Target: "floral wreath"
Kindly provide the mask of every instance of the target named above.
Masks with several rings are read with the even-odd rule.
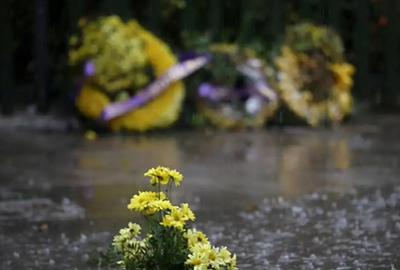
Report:
[[[164,42],[142,27],[133,19],[124,24],[118,16],[108,16],[88,23],[85,19],[81,19],[78,24],[82,29],[81,40],[76,36],[71,37],[70,42],[69,61],[71,66],[83,68],[86,74],[79,92],[76,97],[76,108],[86,118],[93,120],[99,119],[105,107],[116,101],[126,100],[151,81],[167,71],[177,60],[169,48]],[[152,100],[143,105],[120,116],[107,121],[106,125],[113,131],[124,130],[144,131],[156,128],[164,128],[170,126],[178,119],[184,95],[184,85],[180,80],[170,84],[166,89]]]
[[[324,120],[329,120],[333,122],[340,122],[343,118],[351,113],[352,107],[352,103],[351,88],[353,83],[352,76],[356,69],[350,64],[344,61],[344,51],[342,41],[338,34],[330,28],[317,26],[309,23],[302,23],[287,28],[282,46],[281,45],[279,55],[275,59],[277,87],[281,98],[291,111],[311,125],[316,126],[320,125]]]
[[[211,124],[217,127],[222,128],[253,127],[261,127],[273,115],[278,107],[278,104],[275,92],[270,89],[263,78],[261,80],[266,90],[267,94],[260,92],[249,94],[250,97],[244,105],[249,107],[251,102],[260,108],[250,113],[242,112],[231,104],[235,98],[228,95],[241,87],[237,84],[240,80],[245,83],[244,89],[249,86],[250,77],[246,72],[240,71],[240,67],[249,68],[253,64],[260,70],[260,74],[263,74],[262,70],[265,65],[257,56],[253,50],[246,48],[243,49],[234,44],[215,44],[208,47],[213,56],[213,61],[203,69],[210,74],[207,79],[210,83],[200,84],[199,91],[198,110]],[[228,100],[230,103],[223,103],[219,101],[223,99]]]

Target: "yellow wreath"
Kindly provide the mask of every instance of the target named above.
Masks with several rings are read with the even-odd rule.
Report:
[[[185,94],[183,82],[179,81],[172,84],[153,100],[143,106],[132,111],[124,115],[111,120],[107,123],[110,129],[117,131],[123,129],[137,131],[144,131],[156,128],[164,128],[173,124],[179,118],[182,102]],[[134,31],[138,38],[143,41],[145,54],[149,62],[152,66],[156,77],[160,76],[170,67],[177,62],[177,60],[170,49],[164,42],[142,27],[134,20],[130,20],[126,26]],[[83,115],[89,118],[95,119],[99,118],[104,107],[111,102],[108,96],[95,86],[91,81],[87,79],[76,99],[76,105],[79,112]],[[130,60],[135,61],[135,59]]]
[[[352,107],[352,103],[351,88],[353,83],[352,76],[356,69],[350,64],[343,61],[342,43],[339,36],[331,30],[325,27],[319,27],[307,23],[294,26],[288,29],[286,36],[287,40],[283,45],[279,56],[275,58],[275,62],[277,69],[277,84],[279,93],[281,98],[293,112],[301,118],[306,120],[311,126],[318,126],[326,118],[334,122],[340,122],[343,118],[351,113]],[[323,87],[316,89],[307,89],[306,82],[308,78],[310,70],[312,72],[316,70],[321,70],[325,72],[324,79],[328,85],[327,89],[322,89]],[[310,45],[305,49],[301,49],[295,48],[296,43],[304,43],[304,39],[308,39]],[[320,55],[313,55],[309,52],[313,50],[318,51]]]

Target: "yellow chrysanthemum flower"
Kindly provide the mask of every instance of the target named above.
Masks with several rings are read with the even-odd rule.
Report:
[[[128,248],[133,245],[137,242],[137,239],[136,239],[139,234],[141,229],[140,225],[131,222],[128,224],[128,228],[124,228],[119,231],[119,235],[116,235],[113,240],[113,245],[120,251],[126,250]]]
[[[193,249],[196,245],[201,244],[206,245],[210,245],[210,243],[206,235],[202,232],[195,229],[188,229],[186,233],[184,233],[184,237],[188,239],[188,244],[189,248]]]
[[[135,223],[129,222],[128,227],[130,234],[136,237],[136,236],[140,234],[141,228],[141,226],[140,225]]]
[[[139,192],[139,194],[138,195],[134,195],[131,200],[129,206],[128,204],[128,209],[138,211],[144,211],[149,205],[151,203],[158,200],[164,200],[166,197],[164,193],[160,192]]]
[[[185,263],[185,264],[194,266],[193,267],[193,270],[207,270],[209,265],[206,254],[204,253],[196,252],[192,254],[189,254],[188,258]]]
[[[117,248],[118,251],[123,251],[125,246],[125,242],[126,244],[127,239],[121,235],[118,235],[114,236],[112,244],[115,248]]]
[[[197,243],[197,244],[193,246],[191,250],[192,252],[196,252],[208,254],[211,250],[212,248],[211,244],[208,243],[208,244]]]
[[[194,221],[195,217],[193,213],[190,209],[188,205],[189,204],[182,204],[181,207],[171,207],[170,209],[170,213],[164,216],[163,220],[161,223],[162,225],[170,227],[175,227],[181,229],[185,226],[186,222],[186,221],[190,220]]]
[[[207,258],[210,266],[214,269],[219,269],[221,265],[222,266],[226,264],[225,263],[218,255],[218,251],[215,247],[211,247],[209,251],[205,254],[207,254]]]
[[[170,170],[169,173],[170,177],[171,177],[175,184],[175,186],[179,186],[181,181],[182,181],[183,177],[183,175],[177,171],[175,170]]]
[[[153,215],[158,212],[164,210],[168,210],[174,208],[169,200],[154,200],[156,201],[149,202],[146,209],[142,212],[146,215],[149,216]]]
[[[151,177],[150,182],[153,185],[159,184],[166,185],[170,182],[168,181],[174,181],[175,185],[178,186],[182,180],[183,178],[182,174],[175,170],[171,170],[167,167],[159,166],[156,168],[152,168],[147,172],[143,176]]]
[[[236,268],[237,262],[237,258],[236,254],[234,254],[229,264],[228,270],[237,270],[237,266]]]
[[[231,252],[228,251],[226,247],[221,247],[219,250],[217,255],[221,261],[222,260],[225,264],[231,263],[232,260],[231,255],[232,255]]]
[[[190,206],[186,203],[182,203],[181,206],[181,211],[183,214],[185,219],[188,220],[194,221],[195,220],[195,216],[194,214],[189,207]]]
[[[180,209],[176,207],[175,207],[171,209],[170,213],[164,216],[162,222],[159,223],[162,225],[168,227],[174,227],[179,229],[183,229],[184,225],[185,226],[187,218],[186,217]]]
[[[171,178],[169,172],[170,171],[169,168],[161,166],[156,167],[158,168],[152,168],[147,172],[144,175],[144,176],[151,177],[150,182],[153,185],[160,184],[164,185],[168,184]]]

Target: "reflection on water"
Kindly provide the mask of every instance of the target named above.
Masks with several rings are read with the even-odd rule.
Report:
[[[182,188],[177,190],[177,196],[201,194],[211,196],[220,192],[239,192],[244,201],[248,198],[261,198],[277,192],[289,197],[308,192],[318,187],[332,186],[338,188],[347,188],[351,183],[346,176],[346,172],[355,172],[352,163],[355,154],[358,159],[361,155],[349,146],[349,137],[335,138],[317,133],[279,133],[258,132],[254,133],[222,133],[205,135],[200,133],[182,133],[169,136],[151,137],[110,137],[89,141],[81,137],[40,135],[33,140],[30,148],[20,148],[21,141],[26,144],[26,139],[23,135],[7,137],[7,147],[14,149],[6,156],[0,152],[0,159],[3,165],[0,174],[8,173],[7,178],[18,178],[23,182],[47,183],[52,186],[78,186],[87,187],[85,194],[88,203],[96,205],[108,200],[102,197],[114,195],[125,198],[140,189],[148,189],[147,183],[143,177],[144,171],[153,166],[162,165],[178,169],[184,174],[185,178]],[[25,170],[15,170],[14,164],[21,164]],[[7,167],[11,170],[2,170]]]
[[[350,168],[351,164],[351,150],[349,146],[349,142],[346,140],[330,140],[328,143],[329,149],[329,153],[331,154],[334,164],[336,168],[344,170]]]
[[[130,167],[132,166],[136,168],[148,165],[149,160],[154,160],[154,162],[167,165],[173,167],[180,167],[180,152],[175,138],[138,138],[126,137],[124,138],[106,138],[93,141],[84,141],[83,145],[78,149],[74,149],[74,156],[78,159],[80,164],[84,167],[92,167],[105,166],[116,168]]]
[[[219,192],[227,193],[237,193],[236,203],[245,204],[277,192],[286,197],[293,197],[321,188],[348,189],[352,184],[348,181],[342,181],[337,172],[351,169],[352,150],[346,138],[334,139],[315,133],[290,134],[258,133],[214,134],[208,135],[187,133],[168,137],[138,138],[129,137],[117,138],[104,138],[94,141],[82,141],[80,146],[70,150],[70,158],[77,161],[72,178],[63,180],[68,184],[86,186],[85,205],[93,215],[105,215],[104,209],[126,209],[122,206],[138,190],[149,189],[148,185],[142,173],[152,166],[162,165],[178,169],[185,174],[185,182],[175,192],[177,200],[183,200],[187,196],[220,196]]]
[[[342,139],[338,140],[322,138],[312,135],[310,136],[305,136],[301,141],[294,144],[285,146],[280,153],[279,166],[279,181],[281,185],[283,193],[287,196],[296,196],[300,193],[304,193],[305,189],[313,190],[316,187],[322,187],[328,185],[327,179],[336,169],[345,170],[350,168],[351,164],[351,150],[347,140]],[[348,188],[352,184],[341,181],[331,183],[335,188],[344,189]]]

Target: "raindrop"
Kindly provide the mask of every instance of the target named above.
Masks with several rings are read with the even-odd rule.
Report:
[[[366,254],[366,250],[363,248],[362,247],[359,251],[359,254],[362,255]]]
[[[81,234],[80,238],[80,242],[83,244],[87,242],[87,236],[83,234]]]
[[[318,230],[322,229],[323,227],[324,229],[324,225],[319,222],[315,225],[314,224],[314,228]]]
[[[14,258],[18,259],[20,256],[20,254],[16,252],[13,253]]]
[[[34,180],[33,179],[29,179],[28,182],[28,186],[33,186],[34,184]]]
[[[396,227],[399,231],[400,229],[400,222],[396,222]]]
[[[347,219],[345,218],[340,218],[337,222],[336,224],[336,228],[339,229],[343,229],[347,227]]]
[[[290,259],[288,254],[283,254],[279,257],[278,261],[282,263],[286,263],[289,262],[289,258]]]
[[[293,206],[292,208],[292,212],[295,213],[299,213],[303,212],[303,208],[297,206]]]
[[[72,202],[67,198],[63,198],[62,201],[62,205],[68,205]]]
[[[315,269],[312,263],[308,263],[305,269]]]
[[[49,255],[50,253],[50,249],[49,248],[45,248],[43,251],[44,256],[45,255]]]
[[[87,262],[89,259],[89,255],[85,253],[85,254],[82,255],[81,259],[83,262]]]

